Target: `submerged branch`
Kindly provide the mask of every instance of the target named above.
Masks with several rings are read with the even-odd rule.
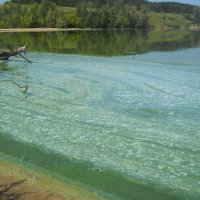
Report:
[[[26,93],[28,89],[28,86],[27,85],[23,86],[19,85],[19,84],[12,80],[2,80],[0,81],[5,81],[14,83],[16,85],[20,88],[25,88],[23,92]]]
[[[32,63],[32,61],[31,61],[25,57],[20,53],[18,54],[24,59],[30,63]]]

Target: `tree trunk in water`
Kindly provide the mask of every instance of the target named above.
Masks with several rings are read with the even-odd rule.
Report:
[[[4,51],[0,53],[0,59],[4,60],[8,60],[10,58],[8,57],[17,56],[19,53],[16,51]]]

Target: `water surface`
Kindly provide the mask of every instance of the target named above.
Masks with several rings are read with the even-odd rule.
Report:
[[[145,50],[143,55],[139,52],[127,54],[128,43],[124,43],[125,46],[121,54],[117,51],[110,56],[106,53],[100,56],[91,55],[86,47],[86,51],[84,55],[59,52],[50,50],[41,52],[32,50],[28,56],[33,63],[10,61],[5,65],[1,65],[0,72],[0,111],[1,115],[0,122],[0,152],[18,158],[23,162],[35,165],[64,178],[72,180],[90,190],[95,191],[109,199],[187,199],[196,200],[200,198],[200,155],[200,127],[199,123],[200,115],[200,64],[198,43],[191,43],[189,48],[180,40],[181,45],[174,46],[173,51],[166,50],[166,41],[163,42],[162,52]],[[12,80],[23,86],[27,84],[29,88],[27,94],[13,82],[4,80]],[[124,40],[121,38],[122,45]]]

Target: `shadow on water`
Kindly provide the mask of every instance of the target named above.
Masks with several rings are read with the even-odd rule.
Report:
[[[7,49],[9,45],[14,47],[19,46],[23,44],[28,44],[30,51],[47,52],[59,53],[74,54],[108,56],[128,55],[139,54],[145,53],[151,51],[169,51],[181,49],[186,48],[196,47],[200,47],[200,32],[191,32],[187,30],[170,30],[166,31],[156,30],[145,31],[125,30],[123,31],[118,30],[114,31],[85,31],[63,32],[45,32],[37,33],[39,32],[29,33],[0,33],[0,49]]]
[[[77,182],[82,184],[91,189],[97,191],[102,195],[109,194],[116,196],[121,199],[148,200],[176,200],[179,198],[167,194],[167,191],[163,192],[149,185],[144,184],[136,181],[135,182],[121,175],[109,170],[101,170],[97,169],[90,163],[74,161],[62,156],[62,155],[57,154],[43,151],[39,148],[35,147],[31,145],[16,141],[11,137],[4,134],[0,134],[0,151],[8,155],[18,158],[23,161],[46,169],[50,171],[60,175],[60,176]],[[114,197],[108,199],[115,199]]]

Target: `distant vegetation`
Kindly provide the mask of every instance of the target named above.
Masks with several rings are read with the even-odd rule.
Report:
[[[91,3],[98,7],[99,6],[106,4],[112,5],[116,3],[119,0],[50,0],[52,1],[56,4],[60,6],[71,7],[76,7],[77,4],[83,2],[87,3]],[[144,0],[123,0],[124,4],[129,4],[134,5],[138,7],[140,7],[140,6],[148,3],[148,1]],[[14,3],[27,4],[31,4],[36,2],[39,3],[40,3],[44,0],[10,0]]]
[[[188,4],[173,2],[150,2],[147,0],[122,0],[124,4],[129,5],[133,5],[137,7],[138,9],[145,5],[145,6],[149,6],[150,9],[155,12],[170,13],[183,13],[192,14],[195,8],[197,8],[197,6]],[[76,7],[79,3],[83,2],[91,4],[91,3],[96,7],[98,7],[106,4],[111,5],[117,4],[116,3],[120,0],[50,0],[53,2],[57,5],[61,6],[70,7]],[[11,2],[15,3],[26,4],[40,3],[44,0],[11,0]],[[177,0],[173,0],[175,1]]]
[[[78,3],[75,10],[70,10],[62,9],[66,7],[60,7],[56,6],[56,2],[45,0],[38,2],[30,4],[31,1],[28,1],[30,5],[22,4],[26,1],[18,1],[14,0],[15,3],[8,3],[0,7],[0,27],[2,28],[21,27],[25,28],[32,27],[49,27],[66,28],[70,27],[83,28],[133,28],[145,28],[149,26],[148,19],[149,21],[149,9],[145,7],[139,8],[133,5],[123,4],[125,3],[121,0],[116,1],[110,5],[109,3],[97,5],[96,3],[88,2],[82,2]]]
[[[165,3],[151,3],[145,0],[11,0],[11,1],[0,6],[0,28],[18,28],[16,27],[25,28],[47,27],[68,28],[101,28],[105,29],[116,28],[146,28],[151,26],[155,27],[156,25],[161,26],[170,26],[174,27],[191,24],[192,20],[196,23],[200,23],[200,9],[196,6],[171,2]],[[176,16],[163,13],[168,13],[181,14]],[[161,15],[155,13],[162,13]],[[171,21],[177,18],[177,20]]]
[[[195,22],[200,24],[200,8],[195,8],[194,13],[194,20]]]
[[[16,27],[25,28],[48,27],[56,27],[60,28],[75,27],[79,27],[80,25],[80,19],[77,17],[75,12],[73,11],[66,12],[55,5],[55,3],[45,0],[47,1],[42,1],[42,3],[34,3],[30,5],[18,4],[10,3],[10,2],[0,7],[0,27],[3,28],[18,28]]]
[[[103,4],[97,7],[96,4],[90,3],[81,2],[77,4],[76,11],[77,16],[81,19],[81,24],[83,27],[102,28],[145,28],[149,26],[149,11],[147,7],[143,7],[139,9],[133,5],[124,4],[123,0],[119,0],[112,4]]]
[[[172,2],[163,2],[159,3],[159,2],[157,3],[150,3],[149,6],[150,4],[150,9],[155,12],[164,13],[170,13],[181,14],[179,13],[184,14],[193,14],[195,8],[197,8],[197,6],[187,4]]]

